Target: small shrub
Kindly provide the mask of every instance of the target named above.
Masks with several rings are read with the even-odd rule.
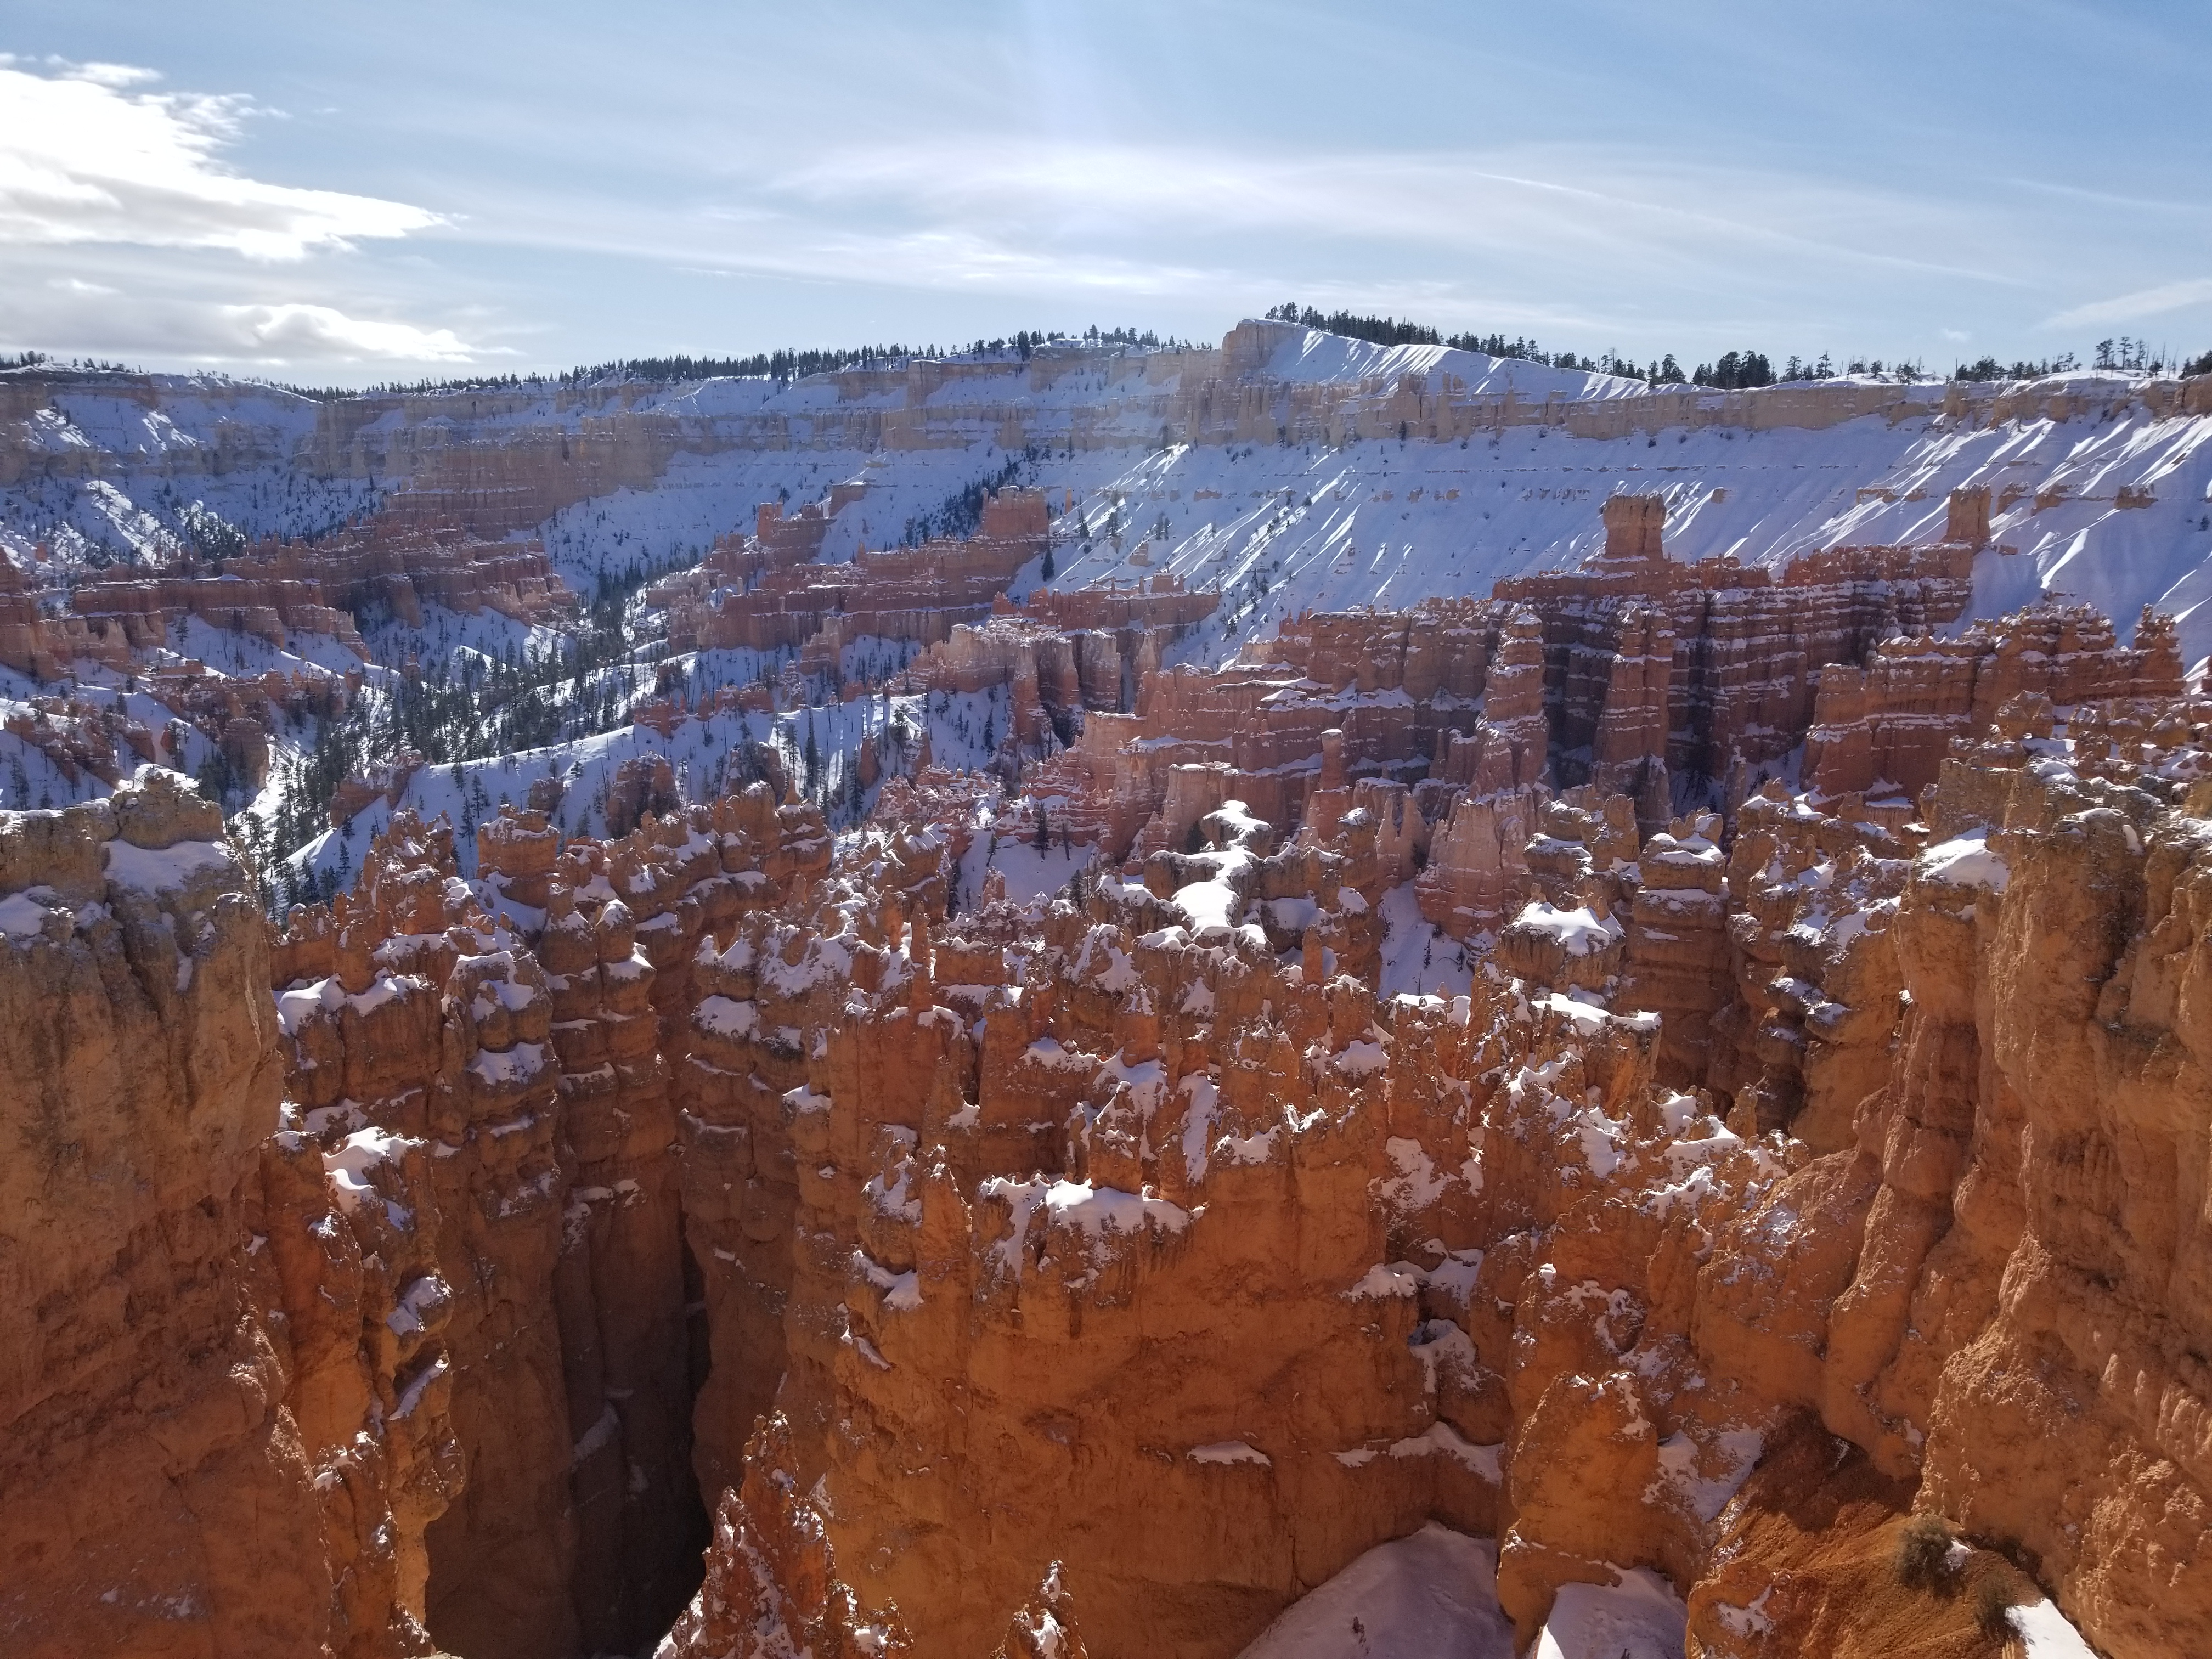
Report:
[[[1940,1516],[1927,1512],[1915,1516],[1905,1527],[1899,1539],[1896,1568],[1899,1581],[1909,1588],[1933,1589],[1947,1583],[1952,1573],[1948,1559],[1952,1540],[1948,1527]]]
[[[2008,1614],[2014,1601],[2010,1584],[2000,1572],[1983,1577],[1976,1590],[1975,1603],[1978,1625],[1984,1635],[1994,1639],[2003,1639],[2012,1632]]]

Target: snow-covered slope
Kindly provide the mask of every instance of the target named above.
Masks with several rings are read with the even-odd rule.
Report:
[[[1288,1608],[1243,1653],[1241,1659],[1514,1659],[1513,1627],[1495,1601],[1496,1546],[1430,1522],[1416,1533],[1370,1550]]]
[[[1514,1626],[1496,1601],[1496,1544],[1455,1532],[1432,1522],[1411,1534],[1370,1550],[1284,1612],[1242,1655],[1240,1659],[1515,1659]],[[1648,1569],[1623,1570],[1613,1585],[1571,1584],[1564,1587],[1532,1650],[1537,1659],[1682,1659],[1686,1609],[1664,1579]]]
[[[1986,483],[2006,506],[1993,516],[1993,546],[1977,561],[1975,616],[1998,614],[2051,591],[2097,605],[2127,629],[2145,603],[2176,612],[2191,663],[2212,652],[2212,416],[2159,421],[2140,413],[2111,422],[2042,420],[2014,427],[1957,431],[1936,416],[1890,423],[1872,416],[1824,429],[1706,427],[1597,441],[1526,426],[1460,445],[1385,441],[1346,447],[1182,448],[1147,456],[1103,481],[1079,458],[1041,470],[1043,481],[1075,489],[1094,532],[1118,509],[1123,547],[1094,533],[1087,553],[1064,559],[1054,586],[1074,586],[1172,570],[1192,586],[1224,589],[1226,630],[1214,630],[1200,653],[1212,660],[1302,610],[1404,605],[1439,594],[1484,594],[1498,578],[1574,564],[1603,545],[1600,506],[1613,492],[1660,493],[1668,498],[1667,542],[1674,556],[1776,564],[1814,546],[1940,540],[1950,489]]]
[[[1616,489],[1664,493],[1671,552],[1773,562],[1818,544],[1933,539],[1952,487],[1986,483],[1998,502],[1993,550],[1978,568],[1976,615],[1998,612],[2051,590],[2098,604],[2126,627],[2146,602],[2176,611],[2192,663],[2212,648],[2212,416],[2153,415],[2138,376],[2084,374],[2036,384],[2004,422],[1945,416],[1941,387],[1897,388],[1893,410],[1831,425],[1778,423],[1757,411],[1806,387],[1696,397],[1698,416],[1646,427],[1631,413],[1615,438],[1572,436],[1569,424],[1504,424],[1460,441],[1162,445],[1191,377],[1219,373],[1218,353],[1088,359],[1034,378],[1017,362],[950,364],[962,374],[927,389],[882,374],[866,381],[723,380],[593,392],[395,399],[348,432],[362,453],[406,428],[484,444],[532,431],[580,433],[617,411],[676,423],[676,451],[649,485],[624,487],[559,510],[534,529],[571,581],[587,588],[600,570],[686,563],[769,500],[816,501],[835,483],[865,478],[869,494],[838,516],[823,556],[899,541],[964,489],[1006,472],[1047,489],[1086,532],[1062,552],[1054,586],[1135,580],[1163,568],[1231,596],[1199,653],[1214,658],[1301,608],[1406,604],[1431,594],[1484,592],[1498,577],[1576,562],[1600,544],[1599,504]],[[66,561],[100,554],[162,562],[186,544],[185,513],[198,501],[248,535],[306,532],[372,506],[398,483],[310,465],[326,406],[273,389],[186,376],[74,384],[0,430],[0,540],[21,566],[40,538]],[[1304,329],[1265,325],[1273,346],[1241,383],[1281,393],[1455,382],[1463,395],[1634,408],[1642,383],[1433,346],[1382,347]],[[931,421],[927,442],[853,442],[871,419],[906,411]]]
[[[771,501],[795,508],[846,483],[866,486],[832,521],[820,556],[831,561],[961,523],[982,485],[1041,486],[1054,514],[1052,586],[1129,583],[1167,574],[1223,597],[1216,615],[1176,648],[1183,661],[1217,663],[1301,611],[1486,593],[1497,579],[1577,562],[1602,544],[1601,503],[1617,491],[1663,495],[1669,552],[1775,565],[1815,546],[1936,540],[1953,488],[1985,484],[1995,505],[1992,544],[1977,557],[1972,617],[1999,614],[2049,592],[2097,604],[2127,631],[2146,603],[2175,612],[2193,669],[2212,649],[2212,415],[2188,415],[2174,383],[2089,373],[2007,388],[1839,383],[1705,393],[1425,345],[1384,347],[1284,325],[1240,325],[1218,351],[1053,349],[1040,361],[953,359],[782,383],[759,379],[563,388],[547,386],[331,401],[211,377],[0,374],[0,552],[50,591],[112,558],[158,568],[218,533],[305,535],[386,502],[457,447],[497,459],[505,445],[545,449],[629,431],[651,463],[512,533],[542,539],[556,567],[586,599],[633,594],[641,575],[684,568]],[[696,696],[779,671],[790,653],[660,659],[633,598],[630,654],[546,692],[567,738],[548,748],[421,772],[408,804],[488,811],[550,772],[568,780],[568,829],[596,823],[592,800],[622,761],[672,744],[607,726],[666,672]],[[490,613],[463,618],[434,607],[421,629],[374,613],[357,619],[379,661],[474,665],[558,651],[560,641]],[[87,773],[72,779],[24,738],[0,732],[0,793],[12,804],[58,803],[105,788]],[[218,674],[348,666],[310,643],[307,664],[194,623],[173,645]],[[679,732],[696,750],[669,754],[680,779],[705,779],[733,740],[797,750],[804,733],[788,717]],[[911,726],[928,720],[939,758],[974,756],[997,715],[975,710],[900,710]],[[352,867],[367,827],[295,848],[297,878]],[[833,780],[869,716],[825,711],[817,738]],[[324,736],[310,723],[270,733],[280,777]],[[1490,400],[1480,422],[1411,421],[1401,429],[1401,410],[1436,414],[1443,401]],[[911,650],[911,644],[864,642],[864,672]],[[38,688],[11,676],[0,687],[19,718]],[[1042,577],[1034,561],[1013,588],[1023,598]],[[1224,443],[1226,429],[1272,434]]]
[[[1550,395],[1577,399],[1625,397],[1649,390],[1643,381],[1601,374],[1553,368],[1541,364],[1434,344],[1382,345],[1320,331],[1285,325],[1277,331],[1283,337],[1265,362],[1265,374],[1291,382],[1352,381],[1378,378],[1394,381],[1406,374],[1457,376],[1475,395],[1492,395],[1511,390],[1522,398],[1540,401]]]

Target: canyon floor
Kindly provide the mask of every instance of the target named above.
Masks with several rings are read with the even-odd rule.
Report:
[[[776,380],[548,382],[336,398],[185,377],[0,373],[0,1651],[574,1659],[588,1656],[2165,1656],[2212,1650],[2212,380],[2093,374],[1996,385],[1851,379],[1717,393],[1249,321],[1206,349],[1077,343]]]

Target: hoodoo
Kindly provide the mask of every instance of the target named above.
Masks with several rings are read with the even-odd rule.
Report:
[[[143,450],[28,444],[126,394],[223,427],[228,468],[304,479],[347,510],[309,536],[264,514],[224,553],[149,532],[137,570],[90,570],[81,527],[0,565],[0,1652],[284,1659],[1297,1655],[1373,1652],[1966,1659],[2015,1644],[2135,1659],[2212,1650],[2212,1302],[2202,1292],[2212,1121],[2212,635],[2126,566],[2127,539],[2207,483],[2208,379],[1668,386],[1441,346],[1376,345],[1267,319],[1205,349],[1068,340],[798,376],[329,399],[11,369],[0,493],[152,487]],[[708,532],[632,559],[633,528],[702,512]],[[1865,481],[1814,504],[1796,476],[1815,453]],[[2060,589],[2054,538],[2106,575]]]

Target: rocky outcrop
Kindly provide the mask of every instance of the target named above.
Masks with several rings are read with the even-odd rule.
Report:
[[[818,1500],[802,1494],[793,1474],[789,1425],[780,1414],[765,1417],[745,1448],[743,1486],[726,1491],[716,1516],[704,1585],[655,1651],[655,1659],[774,1659],[793,1652],[817,1655],[824,1659],[866,1659],[906,1651],[910,1644],[895,1624],[863,1620],[850,1589],[841,1582]],[[1080,1645],[1069,1653],[1047,1647],[1045,1659],[1080,1659]],[[1039,1624],[1053,1616],[1049,1608],[1042,1611]]]
[[[369,1656],[425,1654],[422,1536],[459,1482],[447,1412],[446,1297],[409,1204],[431,1178],[422,1160],[396,1164],[372,1193],[352,1148],[327,1161],[280,1105],[279,1012],[265,994],[270,951],[248,875],[222,839],[221,815],[168,774],[149,767],[103,801],[61,811],[0,815],[0,988],[12,1037],[0,1106],[11,1145],[0,1216],[0,1273],[9,1282],[0,1338],[1,1628],[10,1652],[56,1656],[95,1651]]]
[[[1803,763],[1804,781],[1824,795],[1895,793],[1910,797],[1934,782],[1954,737],[1987,732],[2004,706],[2025,696],[2065,707],[2130,700],[2147,705],[2135,718],[2145,726],[2154,723],[2184,692],[2183,666],[2172,619],[2145,609],[2130,647],[2118,646],[2112,623],[2090,607],[2044,603],[2008,617],[2000,624],[1976,623],[1954,640],[1902,636],[1881,642],[1861,669],[1838,664],[1821,670]]]
[[[2049,1596],[2110,1655],[2192,1651],[2212,1631],[2196,1221],[2211,1102],[2198,1024],[2212,707],[2182,695],[2169,631],[2148,619],[2127,649],[2084,617],[2042,610],[1971,629],[1911,739],[1869,737],[1863,753],[1937,757],[1917,797],[1736,774],[1681,813],[1692,756],[1762,697],[1802,700],[1803,663],[1729,683],[1711,647],[1782,623],[1757,584],[1654,574],[1648,510],[1626,507],[1615,559],[1534,597],[1303,620],[1265,660],[1148,678],[1131,714],[1096,710],[1026,794],[927,765],[882,781],[873,818],[834,839],[818,811],[758,785],[592,842],[509,810],[481,827],[475,883],[459,877],[448,830],[398,813],[353,893],[264,939],[209,807],[155,774],[100,806],[4,821],[0,915],[19,1025],[46,1046],[0,1103],[26,1144],[1,1261],[20,1285],[7,1491],[27,1493],[0,1614],[55,1654],[178,1620],[223,1651],[582,1655],[667,1637],[662,1652],[1237,1652],[1290,1602],[1381,1543],[1434,1522],[1497,1538],[1497,1601],[1527,1640],[1581,1587],[1671,1583],[1702,1651],[1972,1650],[1965,1587]],[[1822,629],[1944,591],[1918,556],[1855,552],[1787,586]],[[1027,871],[1044,790],[1128,841],[1066,880]],[[1388,963],[1441,927],[1486,935],[1443,995],[1383,995]],[[1970,1547],[1933,1589],[1898,1571],[1899,1550],[1940,1521]],[[240,1573],[277,1526],[299,1537],[256,1602]],[[112,1480],[153,1518],[127,1529],[81,1496]],[[1874,647],[1868,678],[1913,683],[1915,649]],[[131,1091],[120,1055],[146,1054],[154,1089]],[[185,1513],[246,1517],[211,1542]],[[1705,630],[1684,684],[1682,617]]]
[[[849,563],[813,564],[835,507],[807,508],[787,520],[770,503],[762,508],[755,537],[726,538],[697,568],[656,586],[650,599],[669,611],[668,637],[673,650],[745,648],[769,652],[801,648],[801,670],[814,674],[842,673],[845,647],[859,641],[910,641],[919,647],[943,641],[956,624],[986,617],[1022,566],[1044,550],[1047,534],[1046,502],[1036,489],[1007,489],[985,499],[980,532],[970,539],[937,538],[915,548],[858,553]],[[794,541],[794,526],[809,532]]]
[[[135,654],[166,646],[170,630],[189,617],[286,650],[303,634],[326,636],[365,661],[369,653],[355,626],[355,614],[374,606],[410,626],[421,627],[425,601],[469,615],[491,610],[527,624],[550,624],[572,620],[577,603],[537,544],[480,541],[448,527],[433,532],[409,531],[380,518],[313,544],[260,543],[209,574],[185,573],[81,583],[69,592],[69,612],[42,615],[30,586],[11,563],[0,564],[0,665],[44,680],[57,678],[81,659],[125,674],[132,671]]]
[[[609,844],[561,841],[539,814],[504,811],[478,831],[478,885],[458,878],[448,831],[400,812],[368,860],[362,884],[329,911],[296,910],[279,945],[275,971],[288,1046],[288,1091],[329,1158],[362,1146],[371,1170],[421,1150],[432,1179],[416,1198],[435,1271],[450,1288],[441,1306],[454,1437],[467,1482],[426,1534],[428,1624],[439,1640],[467,1656],[599,1651],[633,1645],[663,1629],[694,1585],[705,1519],[691,1472],[695,1265],[685,1253],[675,1154],[681,1149],[669,1071],[684,1054],[693,948],[827,848],[812,809],[779,809],[763,785]]]
[[[1583,569],[1498,582],[1492,601],[1427,601],[1410,611],[1302,617],[1212,673],[1187,669],[1145,678],[1134,714],[1089,713],[1072,748],[1047,760],[1038,791],[1066,796],[1068,823],[1118,860],[1179,844],[1200,813],[1233,798],[1275,823],[1301,823],[1323,765],[1322,733],[1336,730],[1347,775],[1395,780],[1413,787],[1425,822],[1421,903],[1428,919],[1462,939],[1495,931],[1528,889],[1519,854],[1544,790],[1579,786],[1632,798],[1644,833],[1662,831],[1685,808],[1729,811],[1760,779],[1790,770],[1799,745],[1843,787],[1850,763],[1820,757],[1873,754],[1881,720],[1844,690],[1889,669],[1852,669],[1899,629],[1951,621],[1966,605],[1972,547],[1841,548],[1806,555],[1778,574],[1722,560],[1683,565],[1664,556],[1659,497],[1620,497],[1607,504],[1607,550]],[[2077,620],[2053,646],[2067,666],[2045,673],[2028,623],[1957,649],[2011,653],[1986,678],[2012,689],[2053,677],[2088,696],[2165,696],[2179,689],[2170,624],[2156,622],[2132,654]],[[1975,695],[1970,672],[1959,695],[1936,700],[1920,728],[1936,745],[1990,717],[1996,702]],[[1218,779],[1197,791],[1195,768],[1211,767]],[[1039,654],[1039,684],[1056,677]]]
[[[1062,742],[1077,730],[1077,710],[1117,712],[1128,708],[1133,688],[1144,681],[1143,663],[1156,668],[1163,654],[1218,607],[1218,593],[1187,592],[1180,580],[1164,574],[1150,578],[1140,590],[1040,592],[1019,609],[998,597],[987,621],[953,623],[945,637],[921,652],[890,683],[896,692],[969,694],[1000,687],[1012,687],[1017,740],[1028,746],[1043,746],[1047,722]]]
[[[1085,1633],[1100,1649],[1231,1653],[1285,1601],[1422,1515],[1500,1534],[1500,1603],[1532,1635],[1561,1587],[1649,1567],[1684,1590],[1706,1651],[1770,1653],[1774,1632],[1870,1654],[1902,1628],[1962,1654],[1978,1640],[1961,1583],[2057,1601],[2106,1651],[2149,1655],[2202,1637],[2200,1489],[2179,1425],[2197,1410],[2185,1303],[2167,1304],[2189,1224],[2164,1205],[2202,1155],[2169,1137],[2137,1167],[2122,1147],[2192,1132],[2185,1018],[2193,818],[2178,808],[2201,759],[2202,710],[2172,704],[2156,739],[2121,701],[1965,744],[1917,808],[1765,791],[1745,804],[1731,843],[1717,814],[1641,834],[1632,799],[1577,792],[1552,804],[1520,854],[1532,892],[1463,1000],[1375,1002],[1368,988],[1235,922],[1303,857],[1403,878],[1344,805],[1341,739],[1327,742],[1308,819],[1357,833],[1275,851],[1242,807],[1200,813],[1200,852],[1146,856],[1147,893],[1115,885],[1032,921],[988,905],[952,928],[886,926],[862,877],[889,849],[856,853],[795,927],[778,921],[716,971],[690,1081],[724,1153],[714,1177],[758,1206],[751,1261],[705,1269],[779,1320],[792,1483],[809,1493],[857,1604],[955,1652],[986,1644],[1053,1563],[1100,1590]],[[1899,1540],[1913,1510],[1942,1515],[1978,1546],[1944,1589],[1899,1577]],[[1188,892],[1223,887],[1228,925],[1209,928]]]
[[[1880,639],[1955,620],[1970,599],[1972,545],[1945,543],[1929,547],[1837,547],[1801,556],[1778,572],[1724,558],[1684,564],[1663,554],[1656,507],[1631,516],[1608,505],[1607,550],[1575,572],[1517,578],[1496,584],[1496,599],[1527,605],[1540,617],[1545,642],[1546,704],[1562,784],[1590,781],[1608,791],[1635,794],[1648,783],[1662,805],[1664,775],[1718,785],[1743,767],[1764,775],[1779,766],[1814,720],[1814,670],[1863,662]],[[1646,811],[1647,830],[1664,820]]]
[[[1380,1218],[1365,1201],[1373,1134],[1352,1104],[1381,1063],[1371,998],[1348,981],[1300,986],[1262,947],[1143,945],[1117,926],[1057,906],[1048,922],[1047,957],[1018,971],[991,910],[962,933],[883,928],[871,903],[834,879],[811,928],[775,927],[726,953],[700,1008],[690,1109],[715,1159],[686,1165],[765,1210],[749,1254],[781,1253],[782,1389],[799,1490],[823,1479],[828,1537],[863,1607],[890,1608],[935,1651],[988,1648],[1055,1559],[1098,1593],[1085,1612],[1085,1638],[1105,1650],[1235,1642],[1296,1589],[1296,1563],[1443,1501],[1468,1525],[1487,1524],[1496,1500],[1483,1454],[1446,1426],[1403,1339],[1415,1324],[1412,1277],[1392,1277]],[[720,1242],[705,1254],[710,1297],[761,1297],[755,1269]],[[1295,1138],[1271,1091],[1313,1074],[1328,1105]],[[1251,1011],[1273,996],[1285,1026],[1218,1026],[1209,997]],[[1231,1055],[1284,1050],[1267,1079],[1237,1071]]]

